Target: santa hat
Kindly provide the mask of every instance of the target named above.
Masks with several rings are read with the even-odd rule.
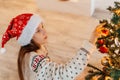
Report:
[[[36,28],[37,28],[42,21],[42,20],[39,15],[35,14],[28,13],[24,14],[21,14],[16,17],[12,19],[7,29],[3,35],[1,45],[2,43],[2,48],[0,50],[1,53],[4,53],[5,51],[4,45],[8,42],[6,41],[8,41],[12,38],[16,37],[18,41],[18,43],[22,46],[28,45],[30,43],[34,33],[35,33]]]

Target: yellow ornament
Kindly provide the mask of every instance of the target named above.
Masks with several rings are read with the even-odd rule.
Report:
[[[117,9],[112,11],[118,15],[120,15],[120,9]]]
[[[105,80],[113,80],[111,77],[107,76],[106,75]]]
[[[91,79],[94,80],[98,80],[99,76],[95,76]]]
[[[104,28],[104,25],[106,25],[106,22],[102,23],[100,23],[96,28],[96,32],[98,33],[102,31],[100,30]]]
[[[108,56],[104,56],[101,60],[101,64],[104,66],[109,66],[107,65],[113,66],[112,61]]]
[[[104,56],[101,60],[101,64],[104,66],[108,66],[109,64],[109,58],[106,56]]]

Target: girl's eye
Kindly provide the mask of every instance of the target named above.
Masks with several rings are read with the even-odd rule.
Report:
[[[43,28],[44,28],[43,24],[42,27]]]
[[[36,32],[41,32],[41,30],[37,30]]]

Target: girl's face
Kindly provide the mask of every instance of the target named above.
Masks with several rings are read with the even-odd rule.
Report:
[[[39,24],[38,28],[36,30],[35,34],[33,36],[33,38],[32,38],[35,43],[39,46],[40,46],[45,43],[47,42],[47,35],[42,23],[40,24]]]

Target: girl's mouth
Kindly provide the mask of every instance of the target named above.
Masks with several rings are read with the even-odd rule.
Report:
[[[47,39],[47,36],[45,36],[44,39]]]

